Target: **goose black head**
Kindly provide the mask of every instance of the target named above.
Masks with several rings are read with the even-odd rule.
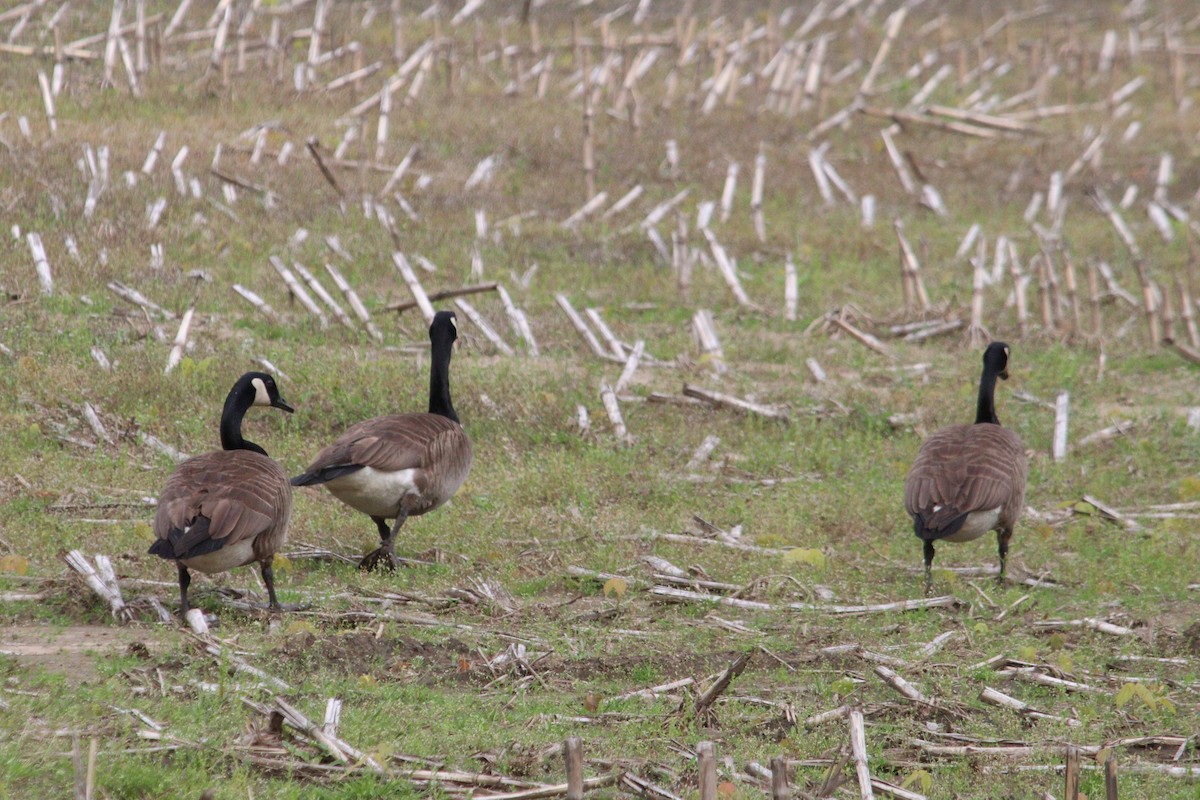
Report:
[[[245,397],[253,397],[248,405],[274,407],[289,413],[294,413],[294,408],[283,399],[273,377],[267,373],[259,372],[248,372],[240,378],[231,394],[235,394]]]
[[[429,330],[429,335],[432,343],[453,343],[457,338],[457,325],[455,311],[440,311],[435,314]]]
[[[243,438],[241,429],[243,417],[248,409],[253,406],[274,407],[289,413],[294,413],[294,408],[282,398],[273,377],[263,372],[248,372],[238,379],[227,397],[221,417],[220,428],[222,446],[224,450],[247,449],[266,455],[265,451],[258,445]]]
[[[985,350],[983,356],[983,362],[985,370],[991,371],[1003,380],[1007,380],[1009,376],[1007,369],[1010,349],[1006,343],[1000,342],[992,342]]]

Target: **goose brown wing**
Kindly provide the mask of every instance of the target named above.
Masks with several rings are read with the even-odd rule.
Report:
[[[427,413],[411,413],[378,417],[355,424],[319,453],[301,478],[313,477],[303,482],[320,482],[338,476],[332,473],[345,474],[348,468],[370,467],[381,471],[397,471],[425,466],[431,444],[448,431],[461,431],[461,426],[449,418]]]
[[[436,433],[427,443],[425,466],[429,467],[420,478],[427,481],[422,493],[433,507],[440,505],[454,495],[468,476],[473,461],[473,451],[469,438],[459,424],[452,424]]]
[[[246,540],[285,526],[290,513],[292,499],[291,488],[281,467],[268,457],[250,451],[235,450],[213,452],[186,461],[171,474],[160,496],[154,526],[158,541],[151,552],[170,558],[188,558],[215,551],[226,545]]]
[[[1014,432],[997,425],[977,424],[953,426],[936,431],[923,443],[905,482],[905,508],[911,516],[921,518],[926,529],[934,533],[951,526],[965,514],[1004,506],[1006,516],[1019,515],[1023,500],[1027,466],[1022,444]]]

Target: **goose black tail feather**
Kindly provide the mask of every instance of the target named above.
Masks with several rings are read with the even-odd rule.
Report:
[[[176,558],[173,548],[168,540],[164,539],[156,539],[147,552],[150,554],[159,556],[165,559],[172,560]]]
[[[317,470],[304,473],[290,479],[291,486],[299,486],[318,485],[361,470],[364,465],[356,464],[346,464],[327,467]]]
[[[222,538],[215,539],[208,536],[210,521],[207,517],[199,516],[184,529],[172,528],[168,533],[168,538],[156,540],[148,552],[168,560],[180,560],[193,558],[217,551],[225,544],[226,540]]]
[[[937,528],[928,527],[936,521],[922,514],[918,514],[913,517],[914,532],[916,536],[924,541],[931,542],[951,536],[958,532],[965,524],[968,514],[962,513],[948,520],[937,519]]]

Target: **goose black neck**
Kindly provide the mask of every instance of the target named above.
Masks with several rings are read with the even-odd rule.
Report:
[[[439,339],[432,342],[429,404],[428,413],[439,415],[450,419],[456,422],[460,421],[452,405],[449,380],[449,368],[454,340]]]
[[[262,454],[267,455],[266,451],[259,445],[245,439],[242,434],[242,423],[244,415],[254,401],[255,395],[253,391],[248,391],[243,387],[238,387],[227,397],[221,417],[220,426],[221,445],[224,450],[248,450]]]
[[[1000,422],[995,413],[994,398],[997,376],[997,371],[989,365],[985,365],[981,378],[977,405],[976,424],[987,423],[999,425]]]

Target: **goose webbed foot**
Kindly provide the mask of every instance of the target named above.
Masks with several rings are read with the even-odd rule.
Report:
[[[275,602],[277,603],[260,606],[269,613],[278,614],[286,612],[297,612],[311,610],[312,604],[308,602],[292,603],[283,603]]]
[[[373,517],[380,533],[381,541],[380,547],[363,557],[359,564],[359,570],[370,572],[381,569],[387,572],[395,572],[399,564],[394,552],[394,545],[399,530],[407,519],[408,513],[402,510],[397,517],[392,527],[388,529],[385,518]]]
[[[382,546],[363,557],[358,566],[361,571],[370,572],[381,570],[387,572],[395,572],[399,564],[392,548],[387,546]]]

